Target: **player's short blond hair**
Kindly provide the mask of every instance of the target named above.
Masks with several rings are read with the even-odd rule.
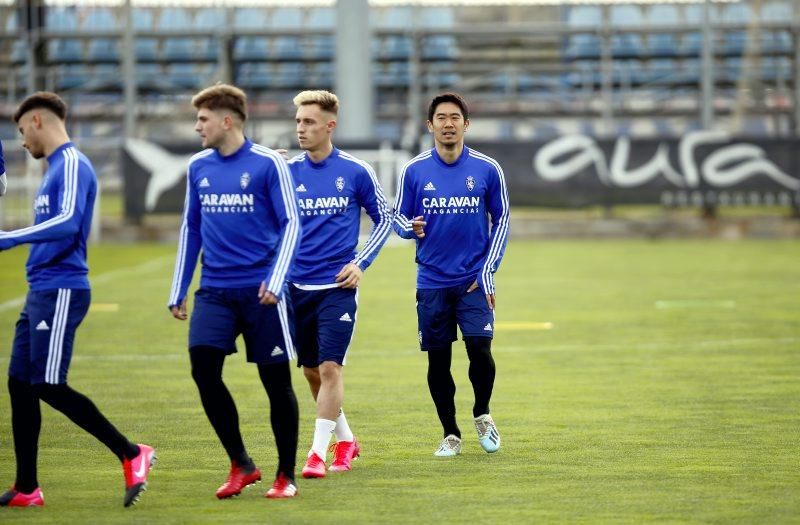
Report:
[[[319,105],[321,110],[337,115],[338,115],[339,105],[339,101],[336,95],[330,92],[323,90],[308,90],[300,92],[297,96],[294,97],[293,102],[296,107],[307,105],[315,104]]]
[[[211,110],[225,109],[236,113],[244,123],[247,117],[247,98],[245,93],[239,88],[232,85],[221,83],[204,89],[195,95],[192,99],[192,104],[195,109],[199,109],[203,108]]]

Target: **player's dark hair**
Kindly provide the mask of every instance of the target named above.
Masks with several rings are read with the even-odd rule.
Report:
[[[447,92],[435,96],[431,102],[428,111],[428,121],[432,121],[436,109],[439,104],[450,102],[458,106],[461,111],[464,120],[468,120],[469,117],[467,104],[463,97],[456,93],[452,92]]]
[[[227,109],[239,115],[243,122],[247,119],[247,98],[245,93],[240,89],[232,85],[220,83],[205,89],[196,94],[192,99],[192,104],[195,109],[205,108],[210,110]]]
[[[53,92],[41,91],[32,94],[23,100],[12,117],[14,122],[17,124],[24,114],[34,109],[45,109],[53,113],[62,121],[66,119],[67,111],[67,105],[63,99]]]

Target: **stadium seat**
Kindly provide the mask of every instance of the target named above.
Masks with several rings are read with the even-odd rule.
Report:
[[[334,8],[324,7],[320,7],[316,8],[313,8],[309,11],[306,26],[310,29],[326,29],[331,30],[335,28],[336,24],[336,11]]]
[[[306,74],[306,65],[301,62],[287,62],[285,63],[279,63],[276,68],[275,77],[273,85],[279,88],[300,88],[304,86]]]
[[[158,29],[163,32],[179,30],[187,30],[192,28],[192,21],[188,11],[182,8],[172,7],[174,8],[163,8],[159,16]],[[192,59],[192,39],[188,38],[170,37],[163,40],[163,58],[170,61],[184,61]]]
[[[15,39],[11,45],[9,56],[9,59],[12,64],[19,64],[24,63],[27,59],[27,46],[25,40],[21,39]],[[16,33],[18,30],[17,11],[13,10],[9,14],[5,22],[5,32],[10,35]]]
[[[651,33],[648,37],[648,46],[649,54],[655,56],[664,57],[677,56],[679,49],[678,39],[676,34],[668,33]],[[657,4],[650,7],[648,11],[647,23],[650,25],[671,25],[676,27],[680,26],[678,11],[674,5],[668,4]]]
[[[279,60],[297,60],[303,58],[303,49],[300,37],[290,36],[279,36],[274,38],[273,43],[272,54],[271,56]]]
[[[410,6],[393,6],[384,9],[378,14],[376,27],[384,29],[405,29],[414,27],[417,25],[415,20],[414,9]]]
[[[454,35],[433,35],[425,38],[421,48],[421,54],[423,59],[440,60],[446,60],[455,59],[457,52],[457,41]]]
[[[70,64],[66,65],[57,66],[54,71],[55,77],[54,82],[56,91],[66,91],[80,87],[86,84],[90,76],[87,66],[80,64]]]
[[[409,37],[396,35],[390,35],[385,38],[380,56],[381,58],[391,60],[408,60],[411,54],[411,41]]]
[[[587,32],[575,34],[568,36],[565,53],[566,57],[570,59],[575,59],[599,57],[601,48],[601,40],[596,34]],[[575,6],[568,9],[567,23],[568,29],[585,29],[588,31],[593,30],[600,26],[603,18],[601,8],[597,6]]]
[[[122,89],[123,83],[122,74],[120,70],[120,66],[116,64],[97,64],[93,69],[91,77],[86,88],[95,91],[118,91]]]
[[[82,21],[80,25],[80,30],[85,32],[100,31],[120,31],[120,27],[111,10],[107,8],[94,7],[90,9],[87,15]],[[115,62],[119,60],[119,54],[118,50],[119,42],[116,38],[94,38],[89,41],[87,54],[89,61],[102,62],[107,62],[111,61]]]
[[[751,7],[743,3],[732,3],[724,6],[721,21],[725,23],[746,25],[754,16]],[[746,43],[747,37],[746,30],[725,30],[724,35],[724,46],[723,50],[726,54],[739,55],[743,53]]]
[[[422,28],[437,28],[442,29],[453,28],[455,25],[455,18],[453,9],[449,7],[430,7],[422,10],[422,13],[419,21]]]
[[[73,63],[82,62],[84,58],[81,40],[58,38],[48,40],[48,57],[51,62]],[[46,28],[58,31],[77,31],[78,27],[75,7],[69,6],[52,6],[47,10],[46,21]]]
[[[161,91],[167,88],[164,78],[164,74],[162,66],[156,63],[136,64],[136,80],[137,88],[141,91]]]
[[[334,73],[334,64],[331,62],[320,62],[311,65],[309,69],[308,80],[309,84],[317,88],[326,89],[331,89],[333,85]]]
[[[277,8],[272,11],[270,18],[270,27],[277,29],[290,29],[303,27],[303,13],[301,9],[297,8]]]
[[[637,33],[624,32],[624,28],[640,28],[643,24],[643,18],[641,8],[635,5],[612,5],[610,11],[610,23],[615,32],[612,36],[611,42],[612,54],[616,57],[624,57],[639,56],[643,49],[642,36]]]
[[[267,37],[255,36],[237,36],[234,41],[233,56],[235,60],[263,60],[269,57],[269,40]],[[253,8],[240,8],[235,10],[234,15],[234,28],[249,29],[261,29],[267,27],[268,21],[265,9]]]
[[[270,69],[270,64],[264,63],[244,63],[237,68],[236,75],[236,84],[244,89],[255,89],[262,90],[269,89],[272,76]]]
[[[135,43],[135,52],[137,61],[152,61],[157,59],[158,55],[158,44],[157,39],[136,36]],[[154,17],[151,9],[139,7],[132,10],[134,31],[150,31],[154,30]]]

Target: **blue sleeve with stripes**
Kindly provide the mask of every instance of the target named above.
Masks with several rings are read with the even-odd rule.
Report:
[[[287,163],[280,155],[273,154],[268,161],[267,184],[268,196],[270,200],[281,231],[281,241],[265,280],[267,290],[280,299],[287,276],[289,268],[295,258],[301,236],[301,228],[293,181]]]
[[[508,238],[510,208],[508,194],[502,169],[496,162],[494,168],[495,176],[489,179],[486,198],[488,211],[491,217],[492,226],[490,236],[489,250],[485,257],[480,276],[480,286],[484,293],[490,295],[495,293],[494,279],[493,275],[497,270],[503,257]]]
[[[200,231],[201,213],[199,197],[196,189],[191,180],[191,166],[187,172],[187,185],[184,210],[184,216],[179,235],[178,248],[170,297],[168,307],[179,306],[185,298],[192,279],[202,245],[202,239]]]
[[[3,196],[5,194],[7,187],[7,180],[5,172],[4,158],[2,144],[0,140],[0,196]]]
[[[361,205],[374,223],[373,229],[364,246],[351,262],[359,266],[362,271],[366,270],[373,262],[389,235],[392,222],[392,213],[373,169],[365,166],[365,170],[360,178],[359,197]]]
[[[412,228],[412,220],[414,216],[414,209],[413,205],[414,199],[414,193],[411,182],[411,177],[407,177],[408,164],[402,170],[398,183],[398,194],[395,201],[393,227],[395,231],[401,238],[408,239],[412,239],[416,237]]]
[[[36,225],[9,232],[0,232],[0,250],[5,250],[20,244],[50,242],[66,238],[77,234],[80,230],[83,216],[86,211],[88,196],[94,184],[95,177],[92,168],[74,157],[71,157],[66,169],[62,171],[63,176],[52,177],[50,184],[58,184],[58,195],[57,199],[59,212],[54,216]]]

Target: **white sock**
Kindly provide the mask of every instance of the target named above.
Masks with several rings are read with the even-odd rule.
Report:
[[[340,441],[346,441],[350,442],[354,440],[354,436],[350,428],[342,408],[340,409],[339,414],[336,421],[335,434],[337,442]]]
[[[336,421],[317,418],[315,425],[315,430],[313,444],[310,453],[314,452],[325,461],[326,459],[327,450],[336,425]]]

